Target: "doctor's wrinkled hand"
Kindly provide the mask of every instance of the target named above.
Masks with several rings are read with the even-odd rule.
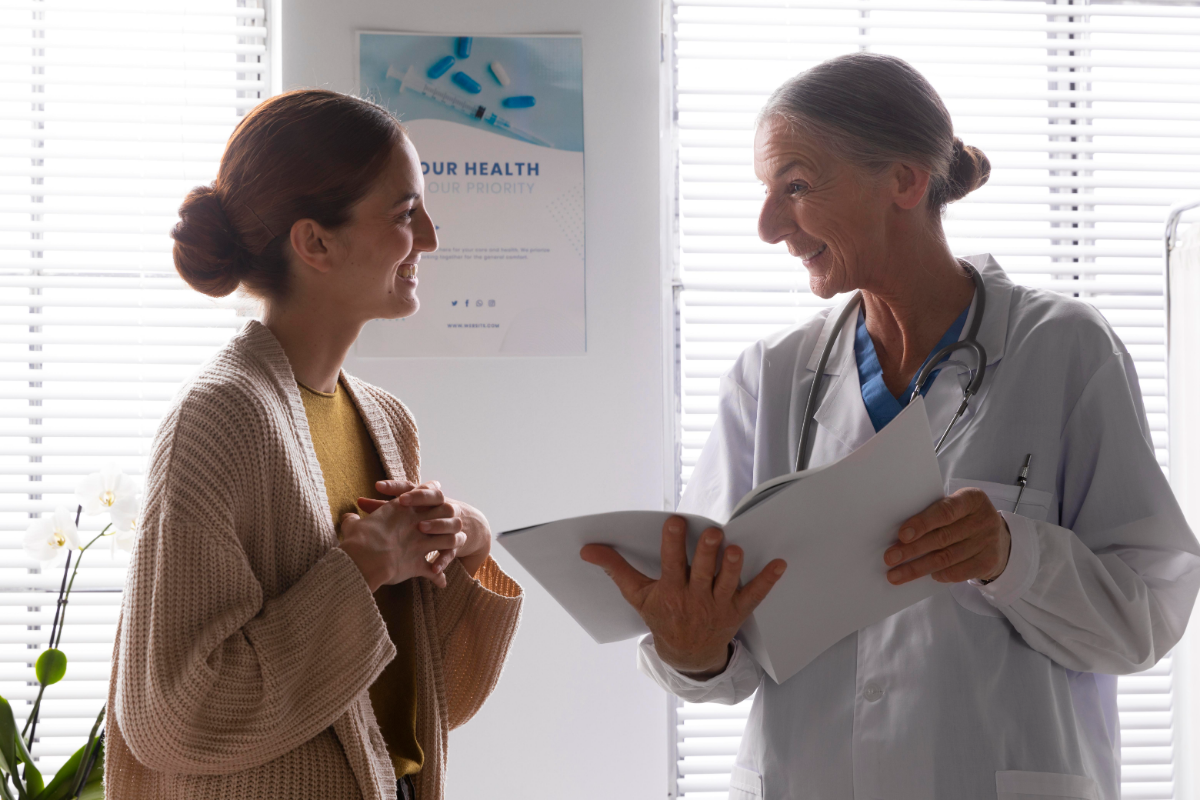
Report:
[[[721,529],[709,528],[702,533],[690,569],[686,552],[686,520],[674,515],[664,524],[661,551],[662,575],[659,580],[652,580],[631,566],[610,546],[587,544],[581,551],[581,558],[604,569],[647,625],[654,637],[655,649],[664,662],[683,673],[700,678],[721,673],[727,665],[733,638],[749,614],[759,605],[783,574],[787,565],[780,559],[772,561],[750,582],[739,589],[743,551],[733,544],[726,549],[718,570],[718,555],[723,536]]]
[[[964,488],[934,503],[923,511],[901,524],[898,544],[889,547],[884,556],[885,564],[892,568],[886,575],[892,584],[901,585],[928,574],[938,582],[955,583],[973,579],[988,581],[997,579],[1007,566],[1011,544],[1010,532],[1004,519],[996,510],[987,494],[977,488]]]

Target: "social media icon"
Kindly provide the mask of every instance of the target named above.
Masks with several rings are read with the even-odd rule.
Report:
[[[497,302],[493,299],[488,301],[488,307],[495,307],[496,303]]]
[[[483,301],[481,300],[477,300],[476,303],[476,307],[482,307],[483,303]]]
[[[453,301],[452,302],[452,306],[457,306],[457,300]]]

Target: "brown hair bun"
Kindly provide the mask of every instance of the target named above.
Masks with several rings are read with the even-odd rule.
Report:
[[[202,293],[220,298],[240,288],[249,295],[265,300],[281,300],[288,295],[290,269],[288,235],[297,220],[310,219],[330,230],[349,224],[353,208],[373,187],[394,153],[406,142],[405,130],[386,108],[356,97],[322,89],[300,89],[277,95],[261,102],[239,122],[227,143],[214,184],[193,188],[180,209],[180,221],[173,230],[175,267],[186,282]]]
[[[990,176],[991,167],[989,159],[980,149],[965,144],[958,137],[954,137],[952,158],[949,168],[948,185],[946,191],[945,202],[955,202],[986,184]]]
[[[172,229],[174,263],[180,276],[196,290],[213,297],[224,297],[237,289],[242,279],[251,268],[250,255],[239,242],[238,235],[227,217],[215,188],[211,185],[196,187],[189,192],[179,210],[180,221]]]

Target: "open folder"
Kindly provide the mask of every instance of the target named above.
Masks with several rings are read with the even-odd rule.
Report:
[[[771,678],[782,683],[843,637],[909,607],[946,587],[927,576],[899,587],[887,582],[883,553],[896,539],[900,524],[943,496],[943,482],[922,397],[917,399],[879,433],[841,461],[766,481],[742,499],[727,522],[687,514],[689,561],[702,531],[711,526],[724,528],[727,543],[744,548],[743,581],[750,579],[775,558],[785,558],[789,568],[764,601],[746,621],[738,635]],[[497,539],[598,643],[617,641],[648,632],[645,624],[602,570],[581,560],[580,549],[587,543],[610,544],[646,576],[659,578],[662,528],[670,513],[659,511],[623,511],[572,518],[503,533]]]

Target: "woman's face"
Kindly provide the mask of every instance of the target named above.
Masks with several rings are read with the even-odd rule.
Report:
[[[785,123],[768,121],[760,126],[755,137],[754,168],[766,194],[759,217],[758,230],[761,240],[771,244],[785,242],[792,256],[801,258],[810,275],[810,287],[815,294],[824,298],[872,284],[872,270],[885,262],[887,213],[892,204],[889,194],[879,180],[835,157],[815,139],[795,133]]]
[[[424,180],[415,148],[406,139],[395,151],[369,193],[354,206],[349,223],[337,230],[339,273],[336,285],[344,307],[354,308],[363,319],[395,319],[410,316],[418,310],[418,264],[423,253],[435,251],[439,245],[435,228],[424,206]]]

